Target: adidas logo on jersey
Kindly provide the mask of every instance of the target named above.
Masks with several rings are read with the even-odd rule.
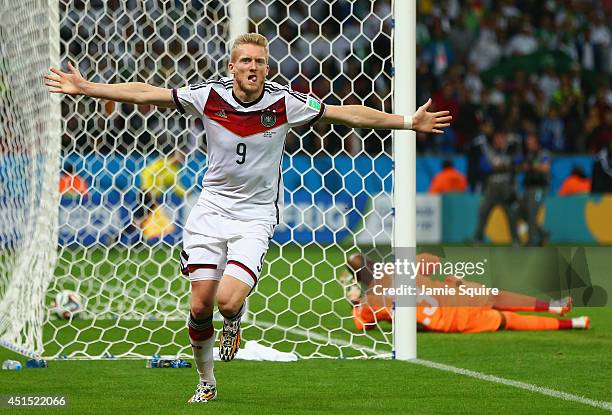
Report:
[[[226,118],[226,119],[228,118],[224,110],[223,109],[221,110],[216,112],[215,115],[222,118]]]

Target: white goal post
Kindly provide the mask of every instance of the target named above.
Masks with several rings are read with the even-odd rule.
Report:
[[[397,249],[416,248],[416,133],[410,130],[394,132],[393,156],[394,160],[394,211],[393,246]],[[395,20],[394,31],[394,112],[401,114],[414,114],[416,107],[416,0],[396,1],[394,3],[394,16]],[[417,349],[416,340],[417,327],[416,322],[416,307],[396,306],[394,312],[394,326],[393,330],[394,348],[394,357],[399,360],[407,360],[416,358]],[[396,40],[402,38],[402,43]]]
[[[330,104],[362,104],[403,115],[414,112],[415,2],[395,0],[353,1],[217,0],[171,1],[31,0],[26,2],[11,0],[0,5],[0,191],[0,338],[3,345],[26,354],[58,359],[141,358],[157,354],[191,356],[185,325],[189,310],[189,283],[178,271],[181,227],[198,195],[206,163],[206,138],[200,123],[171,111],[94,100],[86,97],[55,97],[47,93],[41,78],[50,67],[73,63],[88,80],[108,83],[139,81],[171,88],[225,75],[230,40],[241,32],[256,31],[270,39],[271,80],[314,95]],[[285,185],[285,219],[276,229],[257,289],[250,297],[243,337],[306,358],[416,357],[416,321],[413,307],[395,308],[394,325],[382,320],[357,331],[340,276],[345,270],[347,255],[364,251],[375,260],[388,260],[394,248],[415,246],[415,142],[413,133],[363,130],[315,124],[312,129],[298,128],[289,134],[282,166]],[[175,185],[154,192],[146,188],[146,167],[175,151],[185,154]],[[83,307],[73,314],[60,313],[51,304],[57,293],[76,292]]]

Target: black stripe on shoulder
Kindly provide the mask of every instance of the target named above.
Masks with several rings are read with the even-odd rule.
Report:
[[[289,94],[304,103],[308,103],[307,102],[309,96],[306,94],[296,91],[292,90],[288,87],[277,87],[270,84],[266,84],[264,88],[269,92],[273,93],[284,92]]]
[[[307,95],[303,97],[302,95],[294,93],[293,91],[289,90],[273,90],[265,89],[267,92],[272,93],[276,93],[283,92],[287,93],[295,98],[300,101],[306,104],[307,102]]]
[[[268,87],[275,90],[285,90],[289,92],[292,92],[306,96],[307,94],[301,92],[296,90],[291,89],[290,86],[286,85],[281,85],[277,86],[273,84],[271,82],[269,83],[265,83],[265,87]]]
[[[185,110],[179,99],[177,89],[172,89],[172,98],[176,108],[181,114],[185,114],[186,111]]]
[[[192,87],[196,87],[199,86],[204,85],[208,82],[206,79],[205,81],[201,81],[193,83],[188,86]]]
[[[294,93],[288,93],[298,100],[304,103],[305,104],[307,103],[307,99],[301,97],[301,96],[293,94]]]
[[[204,81],[196,83],[189,85],[190,90],[196,90],[205,87],[209,84],[209,83],[208,79],[207,81]]]
[[[298,100],[306,104],[307,102],[307,98],[303,98],[303,97],[292,92],[288,92],[289,94]]]
[[[212,85],[221,85],[225,87],[227,85],[232,85],[232,80],[224,81],[212,79],[211,79],[205,81],[190,85],[190,90],[195,90],[203,88]]]

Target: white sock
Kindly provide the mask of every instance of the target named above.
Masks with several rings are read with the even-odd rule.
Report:
[[[590,326],[589,318],[585,316],[579,316],[581,317],[576,317],[571,319],[572,323],[572,328],[577,329],[586,329]]]
[[[205,382],[211,384],[216,385],[216,380],[214,374],[214,368],[213,351],[215,336],[213,335],[208,339],[200,341],[195,341],[190,339],[194,358],[196,366],[201,382]]]
[[[568,306],[571,302],[571,298],[567,297],[566,298],[558,299],[550,301],[549,306],[548,312],[554,314],[559,314],[559,315],[563,313],[563,308]]]
[[[214,375],[213,349],[215,340],[213,322],[213,316],[197,321],[191,313],[188,324],[190,341],[194,358],[200,381],[216,385],[216,381]],[[200,338],[210,334],[209,338],[202,340],[194,340],[193,337]]]

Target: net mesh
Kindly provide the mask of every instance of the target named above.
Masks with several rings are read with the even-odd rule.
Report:
[[[42,75],[52,62],[56,62],[59,56],[58,19],[58,4],[52,1],[21,1],[7,0],[0,5],[0,254],[0,341],[6,346],[23,353],[35,354],[43,351],[42,330],[45,311],[43,301],[55,264],[57,248],[57,180],[59,173],[60,132],[59,101],[47,93],[42,81]]]
[[[189,282],[178,273],[181,227],[198,196],[206,162],[206,138],[200,121],[180,116],[176,111],[98,101],[84,97],[63,97],[61,107],[61,138],[62,172],[59,217],[59,256],[54,278],[45,300],[44,356],[53,357],[88,358],[149,356],[153,354],[191,355],[185,324],[189,309]],[[277,227],[256,291],[249,298],[242,338],[308,357],[357,357],[385,355],[391,353],[391,325],[381,324],[369,331],[356,331],[351,317],[352,306],[345,298],[343,285],[338,278],[348,254],[363,249],[378,257],[387,255],[390,243],[392,167],[390,131],[358,130],[318,124],[312,129],[298,128],[289,132],[283,164],[285,208],[283,223]],[[137,81],[173,88],[226,74],[230,20],[230,1],[75,1],[59,0],[61,63],[72,62],[88,80],[111,83]],[[362,104],[390,112],[392,88],[392,1],[288,1],[248,0],[249,30],[263,34],[270,40],[270,79],[321,98],[327,104]],[[145,196],[142,177],[145,166],[175,149],[187,154],[180,175],[180,185],[189,191],[181,198],[170,187],[153,200]],[[78,293],[84,310],[65,320],[49,305],[57,293],[66,290]],[[50,100],[44,93],[27,101],[44,102]],[[40,134],[33,137],[45,143]]]

